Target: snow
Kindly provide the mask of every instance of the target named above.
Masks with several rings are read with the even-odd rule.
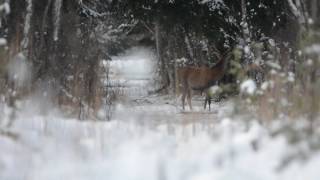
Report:
[[[267,60],[266,65],[276,70],[281,70],[281,67],[278,63],[274,62],[268,61]]]
[[[60,25],[60,21],[61,17],[60,19],[61,14],[62,0],[55,0],[54,5],[54,14],[53,19],[54,25],[54,29],[53,38],[55,42],[56,40],[57,42],[59,33]]]
[[[0,38],[0,46],[5,46],[7,44],[7,40],[3,38]]]
[[[0,4],[0,12],[4,11],[6,13],[4,14],[9,14],[11,10],[10,7],[9,3],[7,2],[2,3],[4,4]]]
[[[261,89],[265,91],[266,90],[269,88],[273,88],[275,83],[273,82],[275,81],[270,80],[268,81],[266,81],[262,83],[261,88]]]
[[[304,51],[308,54],[318,54],[319,56],[320,52],[320,44],[313,44],[313,45],[306,48],[305,49]]]
[[[287,0],[289,5],[291,9],[290,9],[293,14],[298,18],[301,16],[300,12],[296,5],[294,4],[292,0]]]
[[[220,9],[224,7],[225,7],[224,1],[222,0],[198,0],[199,4],[207,4],[209,8],[211,11],[215,11]],[[220,11],[217,12],[221,15],[222,15],[222,12]]]
[[[247,54],[250,54],[251,50],[250,52],[250,47],[249,46],[245,46],[244,48],[244,52]]]
[[[26,48],[29,42],[29,38],[28,40],[29,35],[31,19],[33,12],[33,1],[31,0],[26,0],[27,4],[27,6],[26,11],[27,11],[24,22],[24,29],[23,34],[24,32],[24,38],[22,42],[22,47],[25,48]]]
[[[221,89],[218,85],[213,85],[215,86],[210,87],[208,92],[209,92],[210,95],[214,95],[220,93],[222,91],[222,87]]]
[[[295,82],[295,74],[292,72],[288,72],[288,79],[287,77],[288,82]]]
[[[208,3],[215,4],[218,8],[219,3],[220,5],[224,5],[224,1],[222,0],[199,0],[200,4],[204,4]]]
[[[32,115],[21,110],[12,132],[19,132],[19,139],[15,141],[5,137],[0,137],[1,152],[0,157],[0,179],[28,179],[39,180],[43,179],[54,180],[62,179],[79,180],[95,179],[124,180],[128,179],[147,180],[165,179],[172,180],[200,180],[213,179],[230,180],[237,179],[251,180],[304,179],[315,180],[320,174],[315,169],[320,163],[320,153],[309,161],[302,163],[296,162],[281,171],[277,170],[286,154],[291,148],[283,136],[271,137],[267,129],[255,121],[246,125],[239,119],[222,118],[214,119],[195,119],[188,123],[186,117],[193,114],[184,115],[180,121],[173,119],[166,119],[167,123],[161,123],[155,126],[151,123],[158,120],[149,119],[141,123],[138,116],[128,116],[124,119],[114,119],[110,122],[96,122],[88,121],[82,122],[77,120],[64,118],[54,113],[44,116]],[[159,104],[155,105],[159,112],[165,113],[168,109]],[[170,116],[180,116],[171,108]],[[18,168],[20,173],[15,173]]]
[[[247,94],[249,95],[253,95],[256,91],[257,87],[255,82],[251,79],[248,79],[241,83],[240,88],[241,93]]]

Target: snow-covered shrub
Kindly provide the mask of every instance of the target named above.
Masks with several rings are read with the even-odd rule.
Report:
[[[235,113],[250,113],[258,118],[262,120],[283,119],[289,118],[294,119],[305,117],[304,119],[313,119],[319,116],[320,89],[319,78],[319,61],[320,47],[313,40],[310,46],[303,42],[304,45],[301,51],[293,51],[285,44],[278,45],[271,39],[264,40],[264,44],[253,42],[250,46],[253,51],[253,65],[257,65],[255,70],[262,72],[262,79],[257,79],[257,73],[252,74],[248,71],[251,67],[247,69],[245,63],[242,63],[243,59],[243,51],[241,45],[234,49],[233,54],[233,58],[230,63],[230,72],[236,79],[237,89],[241,96],[238,97]],[[289,61],[295,62],[294,68],[290,67]],[[288,56],[284,57],[285,50],[288,50]],[[288,48],[284,50],[279,47],[280,46]],[[296,56],[291,55],[296,54]]]

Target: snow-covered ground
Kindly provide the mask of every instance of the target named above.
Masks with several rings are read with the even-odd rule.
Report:
[[[127,179],[146,180],[156,180],[160,179],[177,180],[210,180],[214,179],[229,180],[275,180],[279,179],[298,180],[306,179],[311,180],[316,180],[320,175],[318,168],[320,164],[320,154],[314,155],[312,159],[305,162],[296,161],[281,170],[281,166],[287,154],[292,148],[283,136],[271,137],[266,129],[253,120],[246,124],[241,120],[223,117],[223,112],[229,111],[232,105],[227,102],[214,106],[218,109],[216,113],[177,113],[175,108],[168,105],[142,105],[150,110],[145,118],[139,107],[134,108],[128,112],[124,112],[123,116],[108,122],[79,121],[72,119],[66,119],[56,114],[52,113],[45,116],[31,115],[27,112],[21,112],[11,131],[19,133],[18,139],[14,140],[5,136],[0,136],[0,179],[9,180],[51,180],[65,179],[76,180],[102,179],[115,180]]]
[[[0,179],[7,180],[144,180],[317,180],[320,176],[320,153],[313,154],[311,158],[301,161],[297,160],[284,167],[285,158],[296,148],[289,145],[285,137],[281,135],[275,136],[270,135],[271,126],[266,127],[261,125],[253,119],[243,119],[232,115],[234,105],[232,101],[225,101],[213,104],[211,113],[202,109],[202,101],[194,99],[195,111],[181,112],[180,102],[171,97],[154,95],[150,96],[129,96],[130,101],[118,104],[112,120],[108,122],[82,121],[62,117],[57,109],[45,109],[47,113],[38,113],[43,101],[36,100],[22,103],[10,132],[17,133],[17,139],[0,134]],[[9,109],[5,105],[0,105],[0,124],[4,126]],[[133,54],[125,54],[127,61],[139,51],[132,51]],[[143,85],[141,91],[145,90]],[[304,144],[300,145],[304,148]]]

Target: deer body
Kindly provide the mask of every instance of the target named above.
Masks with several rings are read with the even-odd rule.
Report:
[[[211,67],[193,67],[195,66],[184,67],[178,68],[177,73],[178,73],[179,83],[180,87],[182,87],[182,106],[184,110],[185,108],[185,99],[187,95],[187,97],[188,102],[190,109],[191,110],[192,110],[191,99],[191,90],[194,90],[207,91],[208,88],[213,85],[219,80],[223,77],[226,71],[226,58],[222,58],[216,65],[210,68]],[[211,97],[207,97],[209,93],[206,93],[206,100]]]

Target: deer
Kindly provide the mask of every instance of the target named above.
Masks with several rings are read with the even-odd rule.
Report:
[[[214,66],[210,67],[205,67],[187,66],[178,68],[177,71],[179,87],[183,88],[182,89],[182,98],[181,96],[182,106],[183,110],[185,110],[185,99],[187,95],[187,97],[188,103],[191,111],[192,109],[191,98],[191,91],[193,90],[197,90],[202,92],[205,91],[206,93],[205,104],[205,106],[208,101],[209,105],[209,110],[211,102],[210,99],[210,93],[208,92],[209,88],[213,85],[218,81],[221,80],[227,71],[227,59],[226,55],[222,56],[221,57],[219,53],[216,53],[217,56],[219,60]]]

